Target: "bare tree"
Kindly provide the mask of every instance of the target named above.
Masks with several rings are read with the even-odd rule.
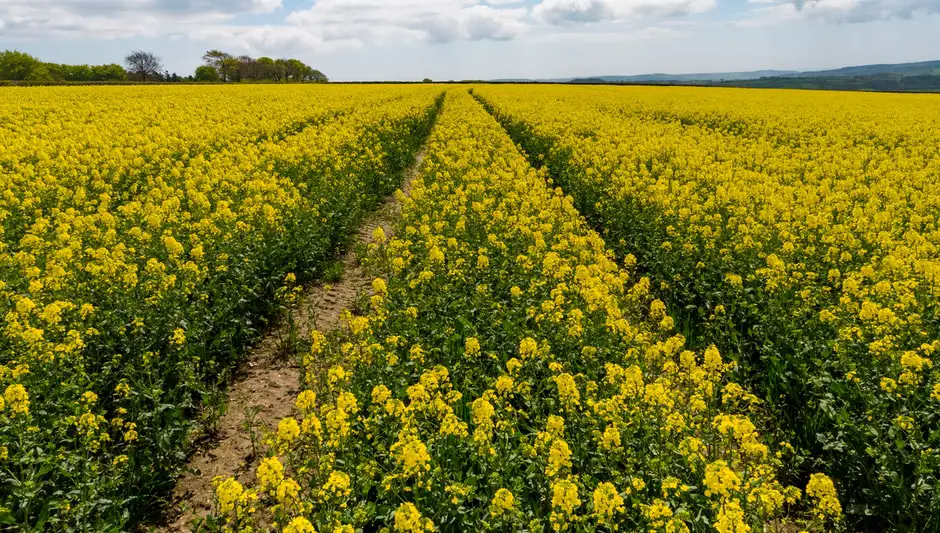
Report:
[[[160,58],[152,53],[139,50],[135,50],[125,57],[124,61],[127,68],[132,77],[141,81],[145,81],[158,78],[163,67]]]
[[[257,60],[247,55],[244,55],[237,58],[239,65],[238,69],[239,77],[243,80],[256,80],[261,78],[261,74],[260,67]]]

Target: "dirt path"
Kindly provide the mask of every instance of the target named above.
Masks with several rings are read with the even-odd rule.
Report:
[[[246,425],[250,417],[253,430],[260,435],[262,428],[274,429],[281,419],[291,415],[300,384],[300,369],[292,359],[283,357],[280,348],[280,339],[286,335],[287,324],[276,324],[251,350],[246,361],[239,370],[228,392],[228,407],[218,424],[217,436],[210,447],[198,450],[190,458],[183,477],[179,479],[172,495],[172,503],[164,525],[156,531],[178,532],[191,531],[194,524],[211,512],[213,505],[212,479],[216,476],[235,476],[242,484],[249,485],[257,462]],[[371,279],[359,266],[353,246],[342,259],[344,269],[341,277],[328,291],[326,286],[319,284],[306,288],[293,312],[299,338],[308,338],[313,329],[326,331],[337,327],[342,309],[351,308],[358,295],[371,289]],[[368,244],[376,227],[382,226],[387,235],[391,235],[390,225],[400,209],[399,201],[392,195],[360,227],[357,238],[358,244]],[[408,195],[411,180],[415,177],[427,150],[423,146],[416,156],[414,165],[407,171],[402,189]]]

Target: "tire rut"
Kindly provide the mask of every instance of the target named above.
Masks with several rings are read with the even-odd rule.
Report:
[[[252,485],[254,471],[259,458],[247,428],[249,423],[257,435],[274,429],[280,420],[292,414],[296,397],[300,390],[301,371],[296,362],[283,355],[282,340],[288,333],[289,324],[282,320],[271,328],[249,352],[247,359],[239,368],[228,390],[227,408],[217,425],[216,437],[209,446],[200,448],[191,455],[181,477],[174,488],[163,525],[142,530],[169,532],[192,531],[212,512],[214,493],[212,481],[215,476],[233,476],[246,487]],[[351,308],[359,295],[371,291],[371,279],[359,264],[354,245],[342,256],[343,273],[339,281],[332,284],[315,283],[305,288],[292,312],[298,338],[307,339],[314,330],[329,331],[337,327],[343,310]],[[381,226],[388,236],[392,235],[392,224],[401,209],[399,201],[393,193],[360,225],[354,243],[368,245],[376,228]],[[407,195],[410,191],[410,182],[417,175],[427,149],[426,143],[416,154],[414,164],[406,171],[401,190]]]

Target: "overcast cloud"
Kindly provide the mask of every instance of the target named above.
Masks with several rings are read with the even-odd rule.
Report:
[[[916,17],[924,17],[940,13],[940,0],[751,0],[752,4],[765,6],[756,10],[758,16],[771,21],[811,19],[835,23],[864,23],[878,20],[909,19]],[[940,25],[937,26],[938,34],[940,34]]]
[[[220,47],[233,53],[297,57],[340,79],[410,79],[427,76],[441,78],[552,77],[577,75],[734,70],[765,68],[823,68],[863,62],[940,59],[940,0],[232,0],[0,0],[0,48],[18,48],[51,61],[99,63],[120,61],[129,48],[145,47],[161,55],[168,69],[188,74],[197,64],[204,49]]]

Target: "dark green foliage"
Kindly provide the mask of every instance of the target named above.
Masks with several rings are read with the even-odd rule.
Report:
[[[204,82],[213,82],[222,81],[216,69],[207,65],[203,65],[196,68],[195,75],[195,81]]]
[[[101,65],[72,65],[49,63],[45,63],[28,54],[14,50],[0,51],[0,81],[37,81],[93,82],[123,80],[127,77],[123,67],[115,64]]]

